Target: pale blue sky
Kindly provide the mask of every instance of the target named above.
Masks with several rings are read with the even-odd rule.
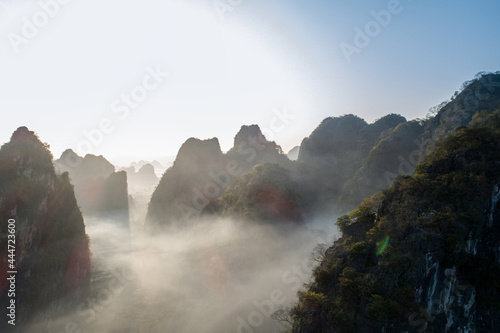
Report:
[[[123,157],[148,158],[175,155],[181,144],[189,137],[210,138],[217,135],[224,151],[229,149],[240,125],[259,123],[286,151],[299,143],[326,117],[354,113],[370,122],[388,113],[399,113],[410,119],[424,117],[429,108],[450,97],[463,81],[472,79],[478,71],[500,71],[500,19],[500,4],[496,1],[435,1],[401,0],[397,12],[377,31],[373,30],[369,45],[362,48],[347,61],[339,45],[343,43],[354,45],[355,28],[365,29],[374,19],[371,13],[387,9],[391,1],[240,0],[147,1],[115,0],[74,0],[48,8],[53,17],[44,14],[38,1],[0,0],[0,109],[3,116],[0,125],[0,142],[6,142],[17,126],[26,125],[52,146],[53,154],[57,156],[66,148],[89,148],[93,154],[102,154],[112,159]],[[134,90],[139,93],[145,78],[151,89],[145,98],[126,114],[120,99]],[[97,128],[103,120],[108,131],[93,144],[83,143],[87,139],[82,132]],[[157,67],[170,75],[157,85],[146,77]],[[221,15],[215,7],[216,3],[240,3]],[[276,121],[276,111],[294,114],[285,123]],[[35,20],[40,26],[35,33],[24,27]],[[114,112],[120,105],[123,112]]]

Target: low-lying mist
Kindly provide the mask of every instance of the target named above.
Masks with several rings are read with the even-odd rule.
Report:
[[[317,243],[331,243],[333,237],[323,231],[287,226],[276,227],[252,224],[226,219],[205,219],[195,226],[183,230],[165,234],[151,235],[143,233],[139,228],[123,228],[116,221],[86,219],[87,231],[91,241],[92,265],[91,297],[66,317],[51,325],[56,333],[101,332],[173,332],[177,333],[210,332],[226,333],[237,332],[281,332],[284,326],[272,319],[273,312],[281,308],[291,306],[296,300],[296,292],[310,279],[311,271],[310,255]]]

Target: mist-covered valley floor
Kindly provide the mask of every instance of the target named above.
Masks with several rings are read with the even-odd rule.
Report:
[[[286,323],[277,321],[272,314],[277,310],[291,307],[297,300],[297,291],[310,280],[312,266],[316,263],[311,254],[318,243],[331,243],[335,236],[335,229],[328,230],[317,223],[323,229],[248,225],[240,221],[225,219],[204,219],[191,228],[170,233],[152,236],[143,232],[141,226],[132,224],[130,229],[121,227],[116,220],[86,219],[86,229],[89,236],[92,254],[91,296],[72,313],[52,324],[62,332],[247,332],[281,332]]]

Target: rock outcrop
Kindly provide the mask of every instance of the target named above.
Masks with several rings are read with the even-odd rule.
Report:
[[[150,201],[146,223],[148,229],[153,230],[166,227],[181,228],[195,220],[203,213],[215,206],[217,198],[221,195],[228,182],[224,177],[219,179],[219,173],[226,172],[227,159],[221,151],[218,139],[201,140],[190,137],[181,147],[174,163],[164,174],[152,196]]]
[[[498,245],[500,238],[499,188],[500,180],[500,132],[498,128],[476,127],[468,129],[462,127],[445,140],[417,166],[415,176],[399,176],[390,188],[365,201],[355,210],[336,221],[344,236],[326,251],[321,264],[314,271],[314,280],[306,291],[301,293],[299,302],[292,311],[295,332],[493,332],[500,331],[500,252]]]
[[[59,159],[54,162],[56,169],[60,172],[68,172],[72,183],[75,187],[75,191],[76,197],[84,215],[89,217],[106,218],[112,218],[127,228],[129,224],[129,217],[127,174],[124,172],[115,172],[115,167],[102,156],[97,156],[88,154],[83,158],[79,156],[69,149],[63,153]]]
[[[344,194],[344,185],[353,178],[357,171],[363,166],[363,162],[377,143],[383,133],[394,128],[400,124],[406,122],[405,118],[399,115],[392,114],[384,117],[371,124],[367,124],[363,119],[353,115],[349,115],[333,118],[326,118],[313,132],[310,136],[302,141],[298,161],[298,181],[301,186],[301,196],[307,199],[304,205],[309,213],[330,211],[334,209],[338,211],[342,209],[338,203],[339,198]]]
[[[125,171],[127,175],[127,180],[130,191],[132,193],[148,191],[150,189],[155,187],[158,183],[159,179],[155,172],[155,167],[151,164],[146,163],[140,167],[140,168],[136,173],[135,167],[131,166],[127,168],[122,168],[121,170]]]
[[[286,156],[275,142],[271,142],[266,139],[257,125],[242,126],[234,140],[234,146],[225,154],[221,151],[218,139],[202,140],[191,138],[184,143],[179,151],[173,166],[166,171],[151,198],[146,223],[148,228],[153,229],[167,227],[181,228],[195,222],[201,215],[219,213],[221,212],[220,199],[229,184],[245,173],[251,172],[254,166],[260,164],[275,163],[287,169],[293,168],[293,164]]]
[[[57,176],[52,163],[52,156],[47,145],[42,143],[35,134],[24,127],[20,127],[13,134],[11,140],[0,148],[0,253],[1,263],[0,276],[1,312],[0,331],[5,332],[11,331],[26,332],[51,332],[51,320],[74,308],[88,296],[90,276],[90,263],[89,244],[85,231],[85,226],[67,172]],[[16,306],[15,327],[7,324],[6,308],[14,298]],[[6,271],[18,271],[15,275],[15,295],[11,294],[12,284],[7,281]],[[15,252],[9,245],[15,245]],[[36,324],[36,329],[28,328]],[[7,227],[10,221],[13,228]]]

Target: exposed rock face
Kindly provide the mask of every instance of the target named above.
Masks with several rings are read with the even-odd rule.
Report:
[[[120,220],[123,225],[128,227],[129,222],[128,218],[129,214],[128,201],[127,176],[125,172],[115,172],[115,167],[102,156],[98,156],[87,154],[84,158],[80,157],[68,148],[59,159],[54,162],[55,167],[61,172],[68,172],[75,189],[76,197],[84,215],[95,217],[114,217],[116,220]]]
[[[500,299],[500,266],[498,244],[500,237],[500,215],[498,211],[498,186],[500,182],[500,133],[498,129],[474,128],[460,130],[440,144],[435,152],[426,156],[423,163],[417,167],[415,177],[399,176],[391,188],[364,203],[348,215],[339,218],[338,224],[344,236],[328,250],[320,266],[314,270],[314,281],[306,292],[302,293],[299,304],[294,308],[295,332],[500,332],[500,311],[498,307]]]
[[[52,156],[45,144],[41,143],[36,135],[25,127],[20,127],[13,134],[10,142],[1,147],[0,154],[0,255],[1,260],[0,285],[2,316],[0,323],[0,331],[5,332],[9,331],[32,332],[29,328],[32,323],[37,322],[37,332],[49,332],[51,320],[72,309],[88,296],[90,275],[89,245],[82,216],[77,204],[67,173],[57,176],[52,163]],[[16,302],[16,327],[8,325],[5,312],[9,302],[6,272],[11,269],[7,250],[9,231],[7,221],[15,221],[15,238]]]

